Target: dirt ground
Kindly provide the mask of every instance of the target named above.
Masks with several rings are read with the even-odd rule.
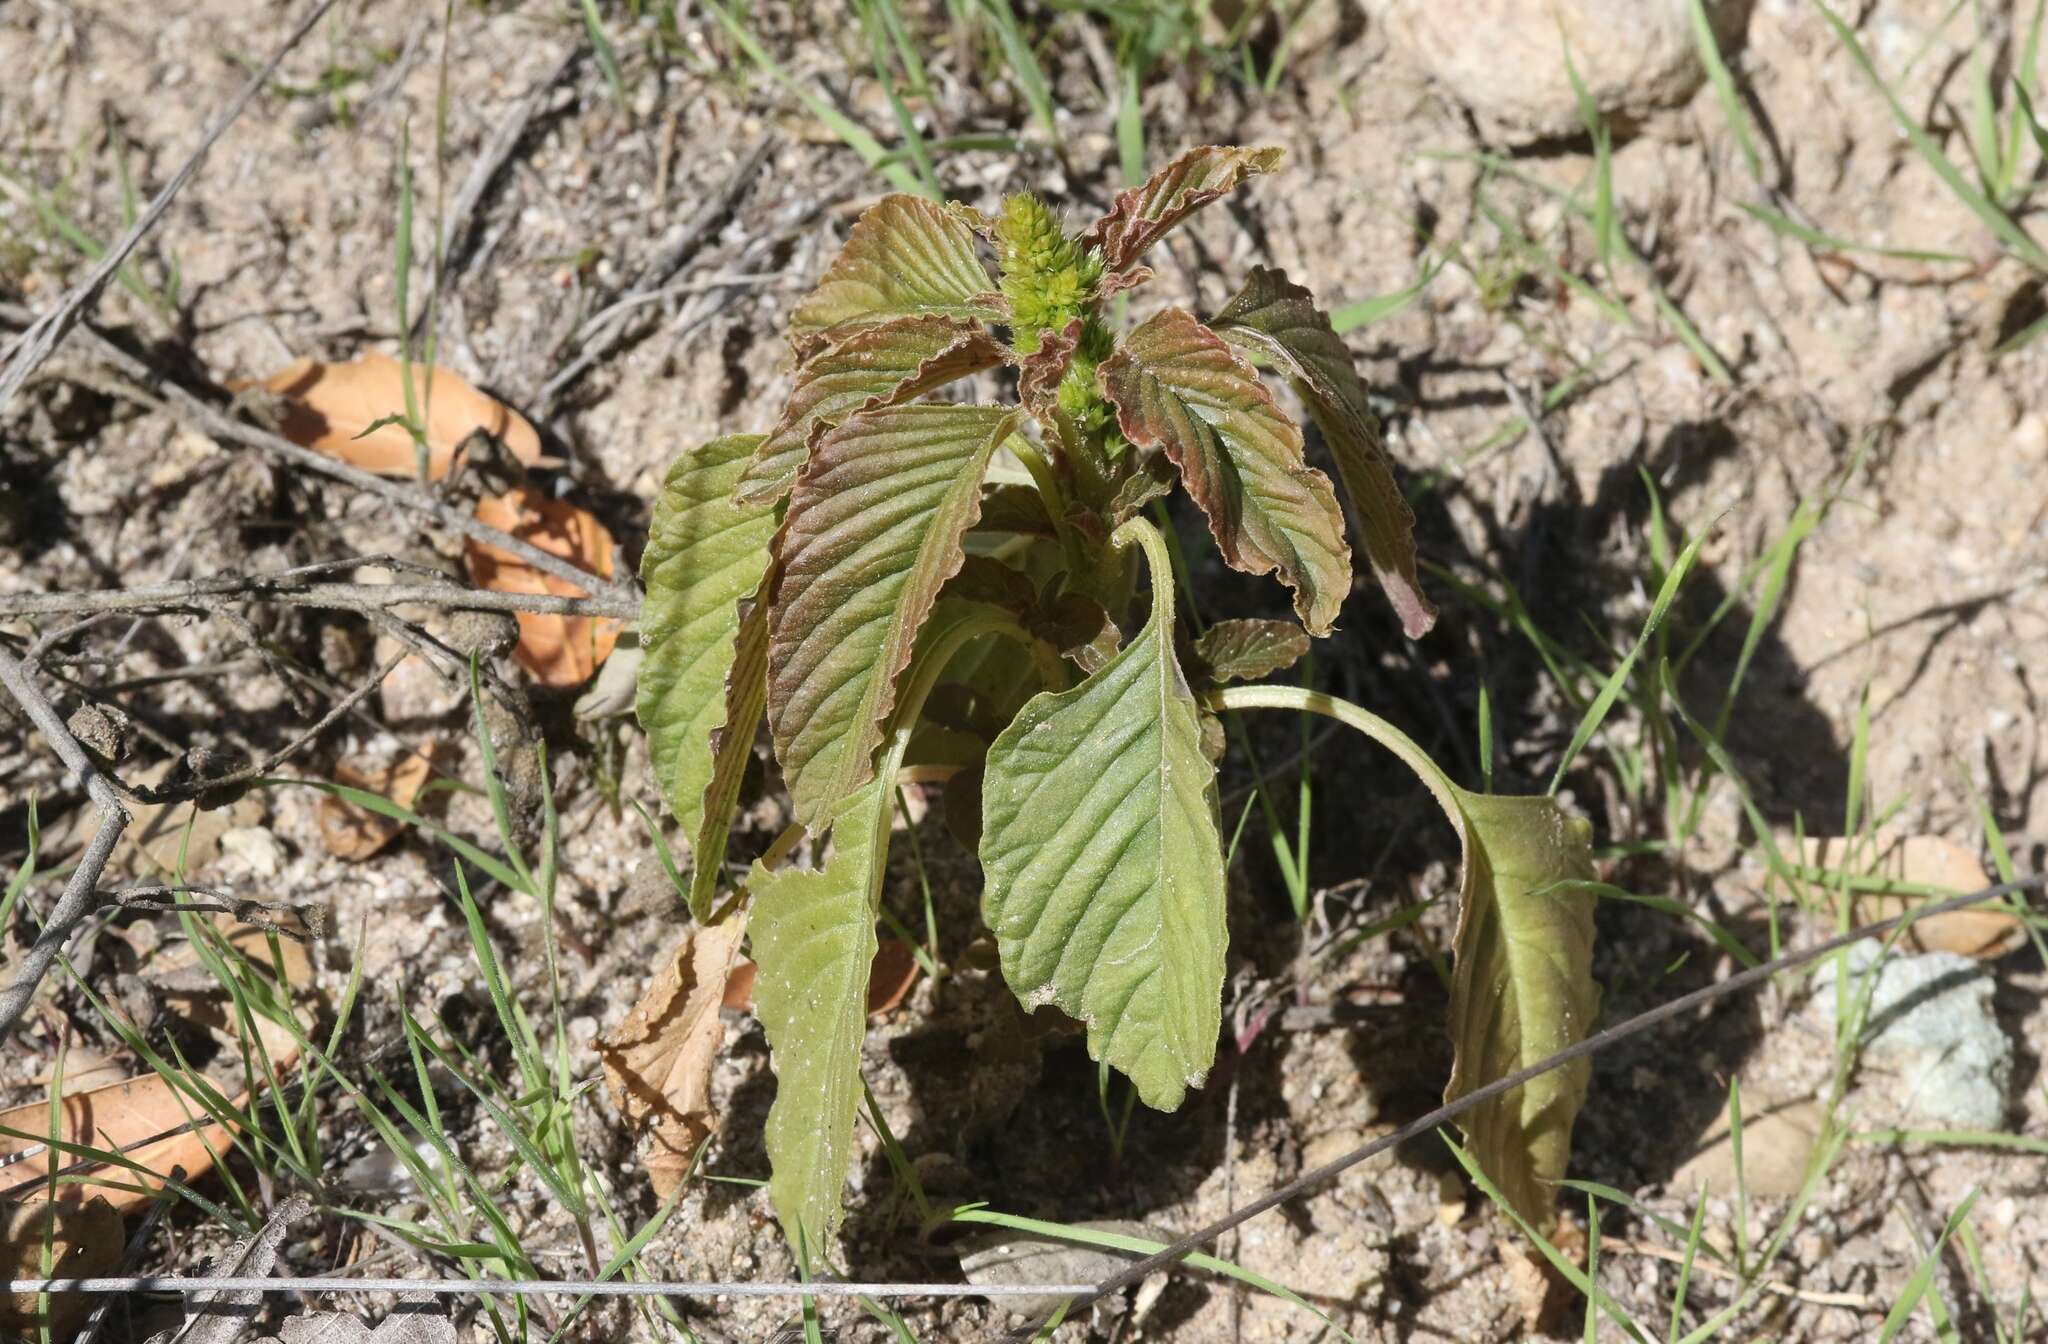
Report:
[[[1416,502],[1424,557],[1488,593],[1511,581],[1539,628],[1605,668],[1652,600],[1650,479],[1673,526],[1709,535],[1673,619],[1682,632],[1735,604],[1679,687],[1702,710],[1748,665],[1726,743],[1771,828],[1840,833],[1858,702],[1869,704],[1868,794],[1899,828],[1980,848],[1986,807],[2028,874],[2048,845],[2048,746],[2038,685],[2048,654],[2048,341],[1993,358],[1990,350],[2040,312],[2039,284],[1930,173],[1811,3],[1757,0],[1739,67],[1773,175],[1816,228],[1842,239],[1964,254],[1964,264],[1830,251],[1787,238],[1737,207],[1758,196],[1712,89],[1624,128],[1613,150],[1613,198],[1627,236],[1733,379],[1718,381],[1655,310],[1642,269],[1602,267],[1545,183],[1575,190],[1594,168],[1585,136],[1500,150],[1393,37],[1376,4],[1320,0],[1271,94],[1190,66],[1160,71],[1144,98],[1152,160],[1201,142],[1279,144],[1287,167],[1185,227],[1136,303],[1219,307],[1251,263],[1279,264],[1334,305],[1402,289],[1431,256],[1459,253],[1413,305],[1352,335]],[[343,0],[228,133],[140,251],[139,276],[179,295],[170,315],[115,286],[96,314],[162,369],[256,379],[297,358],[397,349],[395,172],[409,134],[420,252],[492,137],[542,89],[506,165],[483,192],[441,292],[441,359],[529,416],[564,462],[558,489],[598,512],[635,562],[656,485],[678,451],[720,433],[765,428],[790,377],[778,326],[882,183],[775,83],[734,65],[711,17],[681,5],[674,32],[607,6],[624,101],[589,54],[581,17],[555,4],[426,7]],[[1314,753],[1316,917],[1298,924],[1255,820],[1233,878],[1231,1022],[1269,1001],[1347,1011],[1276,1019],[1173,1116],[1138,1111],[1115,1152],[1080,1038],[1026,1015],[975,953],[977,871],[934,818],[920,827],[952,973],[871,1028],[867,1079],[933,1198],[1062,1221],[1119,1217],[1182,1232],[1430,1107],[1450,1063],[1434,958],[1454,917],[1441,901],[1413,928],[1333,952],[1336,934],[1453,886],[1454,838],[1391,764],[1335,745]],[[404,516],[108,394],[92,357],[74,343],[0,420],[0,594],[93,589],[391,553],[459,571],[459,545]],[[85,265],[36,215],[36,192],[103,241],[123,224],[119,154],[146,198],[294,18],[241,0],[13,0],[0,14],[0,299],[44,307]],[[1970,1340],[2044,1290],[2040,1156],[1965,1146],[1851,1143],[1790,1238],[1742,1338],[1871,1339],[1943,1220],[1971,1191],[1986,1283],[1950,1255],[1936,1277]],[[1360,1339],[1490,1341],[1524,1333],[1498,1226],[1438,1143],[1418,1143],[1227,1236],[1220,1252],[1303,1293]],[[402,1053],[398,1004],[480,1028],[491,1020],[442,850],[412,837],[364,864],[332,857],[307,788],[251,791],[193,876],[327,909],[315,960],[330,996],[359,968],[366,988],[344,1051],[355,1062]],[[1673,1177],[1740,1079],[1745,1093],[1792,1101],[1825,1090],[1833,1058],[1793,978],[1599,1055],[1573,1167],[1683,1225],[1692,1202]],[[683,924],[632,799],[660,813],[637,728],[536,697],[563,818],[560,968],[575,1068],[595,1077],[593,1038],[636,1000]],[[1576,720],[1523,636],[1435,576],[1444,621],[1411,647],[1365,581],[1316,673],[1404,726],[1471,784],[1480,687],[1491,700],[1500,789],[1542,788]],[[359,619],[261,608],[253,626],[173,617],[97,628],[65,675],[107,686],[146,729],[135,773],[195,743],[273,749],[310,720],[282,678],[248,651],[260,636],[348,684],[386,653]],[[930,118],[947,134],[1024,133],[1026,152],[960,151],[940,162],[949,189],[984,208],[1028,185],[1086,217],[1119,186],[1113,119],[1088,42],[1056,40],[1041,49],[1064,120],[1057,152],[978,51],[950,41],[934,4]],[[482,779],[463,691],[412,665],[293,761],[297,775],[432,743],[443,774]],[[665,1279],[779,1279],[795,1270],[761,1190],[699,1179],[640,1265]],[[1858,31],[1908,107],[1964,159],[1955,113],[1977,29],[1940,0],[1875,0]],[[1111,1301],[1059,1340],[1281,1341],[1332,1338],[1315,1316],[1265,1295],[1181,1276],[1140,1316]],[[1614,864],[1613,882],[1677,897],[1761,943],[1763,873],[1732,791],[1721,786],[1682,856]],[[1603,904],[1596,969],[1611,1022],[1737,969],[1693,928],[1655,909]],[[777,60],[882,131],[890,125],[859,30],[836,7],[754,4],[753,22]],[[873,1135],[863,1126],[841,1262],[861,1280],[955,1278],[947,1248],[923,1245]],[[0,868],[12,873],[36,798],[48,868],[83,844],[90,809],[41,740],[0,714]],[[2048,969],[2027,949],[1996,963],[1996,1011],[2017,1052],[2007,1132],[2048,1139]],[[759,1024],[729,1012],[710,1177],[764,1178],[760,1125],[774,1088]],[[337,1102],[327,1123],[328,1205],[388,1214],[419,1206],[369,1130]],[[1665,1321],[1679,1267],[1635,1248],[1676,1242],[1647,1217],[1608,1210],[1600,1284],[1645,1322]],[[453,1270],[332,1214],[293,1238],[282,1264],[300,1273],[450,1274]],[[0,1060],[0,1103],[30,1101],[59,1044],[104,1045],[78,990],[48,993]],[[580,1100],[576,1129],[594,1176],[635,1227],[656,1209],[618,1115],[597,1087]],[[588,323],[681,242],[690,256],[628,340],[564,383]],[[1592,754],[1567,782],[1606,845],[1661,836],[1663,803],[1634,807]],[[546,1005],[539,910],[486,896],[487,921],[530,1012]],[[542,1185],[520,1178],[504,1194],[543,1273],[578,1273],[582,1252]],[[1807,507],[1828,500],[1753,651],[1741,639],[1760,597],[1750,569]],[[680,1305],[702,1340],[763,1341],[790,1317],[786,1302]],[[1003,1315],[974,1299],[904,1309],[919,1340],[994,1339]],[[184,1208],[146,1251],[144,1270],[198,1267],[228,1238]],[[484,1173],[517,1165],[480,1108],[448,1097],[448,1140]],[[1197,575],[1211,614],[1279,614],[1279,593],[1214,571]],[[771,780],[750,785],[741,854],[757,853],[785,819]],[[1516,250],[1489,211],[1620,302],[1616,312]],[[1866,1076],[1849,1100],[1854,1128],[1894,1124],[1884,1079]],[[888,903],[919,922],[919,876],[897,844]],[[825,1320],[843,1342],[893,1338],[864,1312],[833,1304]],[[583,1339],[638,1337],[642,1319],[607,1309],[577,1325]],[[457,834],[489,834],[488,808],[458,794],[443,819]],[[1695,1324],[1733,1294],[1704,1273],[1690,1291]],[[446,162],[435,154],[436,97],[446,68]],[[1532,429],[1501,429],[1572,379]],[[104,938],[79,974],[114,985]],[[1222,785],[1239,808],[1251,774],[1233,758]],[[1483,172],[1479,151],[1513,153],[1514,177]],[[1284,760],[1297,740],[1279,727],[1261,757]],[[219,660],[214,675],[142,680]],[[1936,1339],[1923,1309],[1900,1337]],[[1794,942],[1827,924],[1788,915]]]

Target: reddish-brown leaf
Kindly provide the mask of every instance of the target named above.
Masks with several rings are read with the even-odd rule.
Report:
[[[895,702],[895,685],[940,589],[962,565],[962,537],[979,516],[982,477],[990,457],[1018,422],[1012,409],[927,404],[877,408],[857,414],[820,439],[795,487],[775,547],[780,565],[769,614],[768,719],[800,825],[822,832],[834,806],[874,776],[873,756]]]
[[[1005,351],[981,326],[944,316],[920,315],[896,319],[856,331],[807,360],[799,372],[781,418],[757,449],[741,478],[735,497],[742,505],[757,506],[775,502],[787,492],[817,438],[855,412],[910,400],[1002,361]]]
[[[1395,479],[1377,420],[1351,353],[1308,291],[1274,268],[1258,267],[1211,325],[1228,341],[1255,349],[1286,369],[1326,441],[1362,527],[1367,555],[1409,638],[1418,638],[1432,627],[1437,614],[1420,587],[1413,534],[1414,516]]]
[[[1140,186],[1118,194],[1109,213],[1092,223],[1078,240],[1083,247],[1100,249],[1109,272],[1120,272],[1131,266],[1144,251],[1190,213],[1233,190],[1250,176],[1275,170],[1282,156],[1281,149],[1226,146],[1197,146],[1186,151]]]
[[[1302,432],[1279,409],[1253,369],[1220,338],[1183,309],[1165,309],[1131,332],[1098,372],[1102,390],[1117,409],[1120,427],[1133,444],[1160,447],[1176,466],[1190,494],[1205,513],[1224,560],[1234,568],[1254,575],[1276,571],[1295,592],[1295,612],[1313,635],[1327,635],[1348,592],[1352,568],[1341,515],[1329,480],[1304,462]]]
[[[909,315],[933,314],[971,321],[998,322],[1006,315],[1006,304],[976,253],[974,227],[944,207],[920,197],[892,193],[860,216],[840,253],[814,291],[794,310],[788,328],[801,353],[809,336],[879,323]]]

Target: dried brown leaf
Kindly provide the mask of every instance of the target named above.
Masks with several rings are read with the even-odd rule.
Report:
[[[323,795],[317,807],[322,839],[329,852],[347,861],[362,861],[382,851],[404,828],[404,823],[332,795]],[[383,796],[402,807],[410,807],[433,771],[431,745],[382,764],[350,759],[337,764],[333,775],[336,783]]]
[[[413,439],[401,423],[372,424],[406,414],[405,365],[385,354],[370,351],[351,361],[330,364],[303,358],[261,381],[261,386],[285,399],[285,413],[278,430],[293,441],[377,474],[416,477],[419,463]],[[425,408],[430,479],[446,477],[455,453],[472,432],[481,430],[502,441],[517,460],[530,465],[544,461],[539,435],[525,418],[445,368],[411,365],[415,406]]]
[[[719,1012],[746,927],[745,909],[717,924],[688,932],[641,999],[618,1026],[598,1040],[598,1049],[608,1089],[627,1121],[646,1130],[645,1166],[655,1195],[664,1201],[680,1185],[711,1129],[710,1075],[724,1038]]]
[[[528,486],[480,500],[475,514],[479,520],[564,559],[603,579],[612,576],[613,537],[592,513],[565,501],[553,499]],[[512,656],[543,685],[567,688],[583,685],[609,655],[618,638],[620,623],[615,619],[518,612],[520,638]],[[465,539],[465,559],[471,580],[483,588],[509,593],[583,595],[577,585],[543,572],[493,546]]]
[[[1835,869],[1846,867],[1860,876],[1880,877],[1898,883],[1941,888],[1958,893],[1972,892],[1993,883],[1975,851],[1939,835],[1902,835],[1888,827],[1877,832],[1874,845],[1867,838],[1807,837],[1804,842],[1805,861],[1813,867]],[[1946,951],[1993,961],[2027,944],[2027,928],[2017,915],[1997,904],[1954,911],[1914,922],[1901,940],[1914,951]],[[1903,894],[1861,893],[1855,899],[1854,918],[1858,925],[1897,917],[1934,898]]]
[[[9,1280],[103,1276],[118,1271],[123,1254],[124,1232],[120,1213],[104,1199],[96,1197],[86,1201],[51,1204],[47,1202],[18,1203],[0,1207],[0,1278]],[[50,1294],[47,1313],[39,1311],[37,1294],[17,1294],[0,1298],[0,1333],[10,1338],[34,1339],[45,1326],[51,1337],[68,1338],[79,1329],[97,1299],[79,1294]]]

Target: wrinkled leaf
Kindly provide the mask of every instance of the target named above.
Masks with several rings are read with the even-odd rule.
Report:
[[[119,1272],[126,1240],[121,1216],[104,1198],[94,1197],[84,1202],[0,1204],[0,1279],[13,1280],[104,1276]],[[47,1326],[53,1338],[71,1338],[84,1322],[98,1299],[78,1294],[49,1294],[47,1314],[38,1311],[38,1294],[27,1293],[0,1297],[0,1331],[10,1338],[36,1339],[40,1328]]]
[[[1224,967],[1224,864],[1214,809],[1214,770],[1201,751],[1197,707],[1172,653],[1173,604],[1170,579],[1154,574],[1152,616],[1144,629],[1097,673],[1072,690],[1035,696],[989,750],[983,780],[983,915],[997,937],[1005,979],[1027,1008],[1050,1002],[1086,1024],[1090,1055],[1129,1074],[1146,1105],[1168,1111],[1207,1074],[1217,1044]]]
[[[904,315],[935,314],[970,321],[1001,322],[1006,310],[995,284],[976,254],[974,231],[967,223],[931,201],[904,194],[891,194],[866,211],[855,224],[843,248],[815,290],[796,309],[789,322],[792,337],[881,323]]]
[[[1225,562],[1245,573],[1262,574],[1276,570],[1295,593],[1295,610],[1312,634],[1327,635],[1348,592],[1352,568],[1341,515],[1329,480],[1304,462],[1302,433],[1279,409],[1251,366],[1184,309],[1166,309],[1135,329],[1098,371],[1102,389],[1116,407],[1122,432],[1135,444],[1160,447],[1178,468],[1189,493],[1204,511]]]
[[[1221,621],[1209,627],[1192,645],[1189,672],[1218,685],[1232,680],[1253,681],[1288,668],[1308,652],[1311,643],[1307,633],[1290,621],[1261,619],[1234,619]]]
[[[747,911],[743,908],[721,922],[689,931],[625,1019],[596,1043],[608,1090],[626,1121],[644,1132],[644,1164],[656,1199],[666,1202],[681,1183],[712,1128],[710,1080],[725,1034],[718,1014],[746,927]]]
[[[962,564],[961,540],[980,514],[980,482],[991,455],[1017,422],[1015,411],[968,406],[908,405],[861,412],[821,438],[795,488],[776,546],[781,568],[768,617],[768,718],[799,823],[817,832],[839,803],[874,776],[872,757],[894,703],[896,678],[908,661],[939,590]]]
[[[331,364],[303,358],[261,381],[261,386],[286,400],[278,431],[294,442],[366,470],[390,476],[417,477],[418,457],[413,437],[401,423],[374,424],[407,414],[405,365],[383,353],[369,352],[352,361]],[[518,461],[530,465],[544,461],[540,440],[529,421],[447,369],[414,364],[411,369],[415,407],[425,413],[424,435],[429,451],[428,475],[438,481],[448,474],[455,452],[472,433],[480,430],[502,441]]]
[[[695,855],[689,905],[700,922],[708,917],[724,857],[730,819],[765,698],[766,608],[762,599],[775,523],[772,507],[733,504],[731,493],[761,439],[750,435],[718,438],[679,459],[669,471],[656,503],[640,574],[646,590],[639,626],[644,658],[637,690],[637,715],[647,737],[652,768],[665,798],[690,840]]]
[[[1059,388],[1067,372],[1085,329],[1084,318],[1073,317],[1062,330],[1044,332],[1038,349],[1023,359],[1019,367],[1018,390],[1020,402],[1035,416],[1043,417],[1056,406]]]
[[[1377,420],[1351,354],[1309,292],[1272,267],[1255,267],[1244,285],[1211,324],[1228,341],[1257,350],[1286,370],[1324,437],[1362,526],[1368,557],[1409,638],[1417,638],[1432,628],[1436,612],[1421,590],[1413,535],[1414,515],[1395,481]]]
[[[592,513],[527,486],[482,499],[475,512],[478,519],[602,578],[611,578],[613,538]],[[616,619],[523,612],[516,613],[520,636],[512,656],[541,684],[556,687],[580,687],[609,655],[618,638],[620,624]],[[465,538],[465,561],[471,580],[482,588],[508,593],[585,595],[577,585],[537,570],[523,560],[490,545]]]
[[[750,879],[753,907],[754,1000],[771,1048],[778,1088],[764,1134],[772,1169],[769,1195],[801,1264],[816,1264],[827,1254],[842,1215],[841,1193],[852,1152],[853,1126],[862,1090],[859,1064],[866,1025],[869,976],[878,946],[875,933],[894,773],[893,766],[844,800],[831,817],[833,851],[823,869],[765,871],[756,863]]]
[[[1200,146],[1189,149],[1138,187],[1125,190],[1114,200],[1110,212],[1090,225],[1078,240],[1084,248],[1100,248],[1109,272],[1123,271],[1157,240],[1195,210],[1232,191],[1249,176],[1274,171],[1284,154],[1279,148]]]
[[[1594,895],[1573,883],[1592,881],[1590,823],[1566,813],[1549,796],[1509,797],[1454,792],[1465,854],[1450,1010],[1454,1060],[1447,1101],[1550,1056],[1586,1037],[1595,1023],[1601,994],[1591,975]],[[1520,1216],[1540,1231],[1554,1224],[1556,1184],[1566,1175],[1572,1129],[1590,1078],[1590,1060],[1580,1059],[1464,1113],[1460,1119],[1472,1156]]]
[[[781,418],[757,449],[736,490],[742,504],[771,504],[788,492],[816,438],[856,411],[907,401],[1002,361],[1004,350],[981,326],[942,316],[924,315],[897,319],[853,332],[844,341],[818,353],[802,366]]]
[[[337,795],[323,794],[316,805],[322,839],[330,854],[356,863],[379,853],[406,828],[401,820],[359,807]],[[335,765],[334,778],[338,784],[384,796],[401,807],[409,808],[432,773],[432,744],[382,764],[347,759]]]

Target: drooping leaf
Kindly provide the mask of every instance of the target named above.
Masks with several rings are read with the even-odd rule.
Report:
[[[1190,672],[1218,685],[1233,680],[1254,681],[1291,666],[1310,650],[1309,636],[1297,625],[1286,620],[1234,619],[1215,622],[1193,643]]]
[[[412,409],[422,417],[430,480],[446,477],[459,447],[479,429],[500,440],[518,461],[530,465],[546,461],[538,434],[524,417],[441,366],[408,365],[374,350],[348,362],[326,363],[302,358],[260,382],[263,388],[285,399],[278,430],[292,441],[378,474],[415,478],[420,467],[416,443],[404,425],[392,419],[408,414],[406,374],[411,373]],[[231,384],[236,392],[248,384]]]
[[[526,485],[483,498],[476,508],[477,519],[558,556],[603,579],[612,574],[614,539],[593,513]],[[612,618],[521,612],[515,613],[520,635],[512,656],[542,685],[573,688],[584,684],[615,647],[621,623]],[[582,596],[583,592],[577,585],[535,568],[522,559],[489,544],[465,538],[465,564],[473,583],[496,592]]]
[[[1285,369],[1324,437],[1361,523],[1368,557],[1409,638],[1417,638],[1432,627],[1437,613],[1420,588],[1413,535],[1414,515],[1395,480],[1377,421],[1350,351],[1307,289],[1293,283],[1280,270],[1256,266],[1244,285],[1212,322],[1213,329],[1227,341],[1257,350]]]
[[[843,248],[815,290],[797,308],[789,320],[792,337],[881,323],[902,316],[934,314],[972,321],[1001,321],[1006,311],[995,283],[975,253],[975,232],[965,221],[936,203],[906,194],[891,194],[866,211],[855,224]]]
[[[1001,361],[1005,351],[981,326],[942,316],[922,315],[895,319],[856,331],[809,359],[800,370],[780,420],[760,444],[739,483],[736,497],[742,504],[772,504],[788,491],[816,437],[858,410],[907,401]]]
[[[626,1018],[596,1042],[608,1092],[628,1123],[644,1130],[644,1165],[656,1199],[666,1201],[687,1175],[712,1127],[710,1077],[725,1035],[719,1012],[746,927],[747,909],[743,907],[719,923],[689,929]]]
[[[1151,618],[1145,628],[1099,671],[1073,690],[1034,696],[989,750],[984,774],[981,857],[986,875],[982,912],[997,937],[1005,980],[1028,1007],[1050,1002],[1086,1024],[1089,1052],[1129,1075],[1146,1105],[1171,1110],[1211,1067],[1218,1033],[1225,948],[1223,855],[1215,816],[1214,769],[1202,754],[1197,707],[1172,652],[1172,583],[1155,572]]]
[[[734,505],[732,491],[762,439],[758,434],[720,437],[681,457],[670,470],[657,501],[640,571],[646,594],[639,627],[644,655],[635,701],[657,782],[694,848],[691,910],[700,921],[708,916],[725,850],[729,818],[761,713],[765,693],[766,609],[761,599],[775,524],[772,507]]]
[[[1015,410],[966,406],[908,405],[860,412],[820,439],[794,490],[776,545],[780,566],[769,615],[768,718],[799,823],[816,832],[840,802],[873,777],[873,755],[894,702],[894,687],[939,590],[962,564],[961,539],[979,516],[982,475],[994,450],[1017,423]]]
[[[1219,337],[1183,309],[1166,309],[1135,329],[1098,371],[1102,390],[1117,409],[1120,427],[1133,444],[1160,447],[1177,467],[1190,494],[1203,509],[1224,559],[1234,568],[1254,575],[1275,571],[1295,592],[1295,610],[1312,634],[1327,635],[1348,592],[1352,568],[1341,515],[1329,480],[1304,462],[1302,432],[1281,412],[1251,366]]]
[[[1445,1100],[1452,1100],[1583,1040],[1595,1023],[1601,995],[1591,973],[1594,895],[1580,884],[1592,880],[1590,824],[1567,813],[1549,796],[1513,797],[1454,791],[1463,822],[1465,857],[1451,1002],[1454,1065]],[[1585,1096],[1591,1061],[1578,1060],[1464,1113],[1460,1120],[1474,1158],[1519,1214],[1540,1231],[1553,1225],[1556,1187],[1566,1174],[1573,1125]]]
[[[1274,171],[1284,152],[1272,147],[1199,146],[1186,151],[1140,186],[1120,192],[1108,213],[1089,226],[1078,240],[1083,247],[1100,249],[1109,272],[1122,272],[1157,240],[1195,210],[1233,190],[1249,176]]]

